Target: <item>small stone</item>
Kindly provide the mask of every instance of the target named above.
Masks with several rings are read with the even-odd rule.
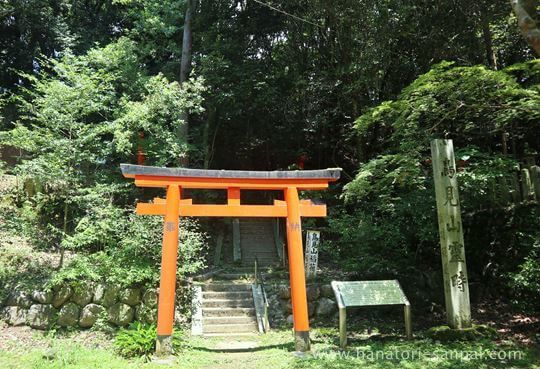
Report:
[[[29,294],[25,292],[19,291],[15,291],[9,295],[6,305],[11,306],[17,306],[21,307],[28,308],[32,305],[32,301]]]
[[[331,285],[324,285],[320,286],[320,294],[322,297],[333,298],[335,297],[335,295]]]
[[[312,318],[315,312],[316,306],[317,303],[314,301],[308,301],[308,316]]]
[[[50,304],[52,301],[53,295],[52,291],[48,290],[49,291],[44,291],[34,290],[31,295],[33,300],[41,304]]]
[[[129,288],[119,292],[119,301],[128,305],[133,306],[139,304],[141,300],[141,290],[138,288]]]
[[[316,315],[320,317],[328,316],[332,314],[337,308],[337,307],[334,301],[330,299],[324,297],[320,299],[319,299],[316,310]]]
[[[136,308],[135,315],[135,319],[138,321],[142,323],[151,324],[155,324],[157,321],[157,308],[154,306],[149,306],[142,304]]]
[[[89,286],[78,286],[74,288],[73,294],[71,297],[71,301],[82,307],[88,304],[92,301],[93,295],[94,293],[92,287],[88,285]]]
[[[120,290],[120,287],[116,286],[107,286],[104,292],[102,302],[101,304],[106,307],[110,307],[114,305],[118,300],[118,294]]]
[[[120,303],[116,303],[108,309],[109,322],[114,324],[118,326],[125,326],[129,324],[133,320],[134,314],[134,309],[130,306],[126,304]]]
[[[43,330],[49,328],[52,323],[54,315],[56,311],[51,305],[35,304],[30,307],[27,316],[26,323],[33,328]]]
[[[68,303],[62,307],[59,313],[57,324],[64,327],[73,326],[77,325],[79,319],[80,311],[79,306],[74,303]]]
[[[294,321],[293,315],[291,313],[290,316],[289,314],[286,320],[287,322],[288,323],[292,325]]]
[[[103,299],[106,287],[104,284],[97,284],[94,289],[93,302],[97,304],[101,304],[103,303]]]
[[[290,289],[288,285],[280,285],[278,286],[277,287],[277,293],[280,299],[289,299],[291,295],[290,294]]]
[[[175,309],[174,320],[174,324],[180,326],[184,325],[188,322],[188,318],[178,307]]]
[[[82,310],[79,321],[79,326],[83,328],[88,328],[93,326],[97,320],[100,314],[105,311],[104,307],[100,305],[91,303],[85,306]]]
[[[156,289],[147,289],[144,293],[142,297],[142,303],[147,306],[150,307],[156,307],[158,302],[158,293]]]
[[[54,295],[52,300],[52,304],[55,308],[59,308],[65,303],[66,303],[71,296],[73,292],[72,288],[69,286],[63,286],[58,289]]]
[[[8,306],[3,309],[2,314],[7,323],[14,326],[26,325],[27,310],[19,306]]]
[[[307,287],[306,292],[308,301],[315,301],[319,296],[319,288],[315,285],[311,285]]]
[[[292,305],[290,300],[280,300],[280,305],[282,310],[286,313],[291,313],[292,311]]]

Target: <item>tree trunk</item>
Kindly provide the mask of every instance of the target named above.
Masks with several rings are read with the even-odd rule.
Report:
[[[538,0],[510,0],[514,12],[517,18],[519,27],[523,36],[538,56],[540,54],[540,29],[535,19],[538,4]]]
[[[193,36],[192,27],[192,20],[196,5],[196,0],[186,0],[186,11],[184,21],[181,61],[179,81],[181,86],[182,86],[189,76],[191,70],[192,50],[192,40]],[[189,115],[187,111],[181,113],[181,118],[184,123],[178,127],[177,134],[178,139],[188,141],[189,127]],[[179,160],[181,166],[187,166],[189,161],[188,155],[187,154]]]
[[[495,51],[493,47],[493,40],[488,17],[487,10],[484,6],[481,10],[482,14],[481,20],[482,24],[482,31],[485,49],[486,51],[486,57],[488,64],[492,69],[497,70],[498,68],[497,57]]]

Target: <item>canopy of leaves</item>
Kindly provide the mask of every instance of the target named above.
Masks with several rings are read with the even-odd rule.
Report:
[[[384,272],[424,274],[438,264],[438,236],[429,144],[432,138],[452,138],[457,147],[456,156],[464,222],[469,268],[473,281],[493,277],[501,278],[510,284],[509,273],[521,263],[522,274],[514,275],[514,281],[524,287],[535,285],[535,270],[530,259],[538,256],[539,222],[536,216],[538,205],[508,207],[510,193],[515,189],[514,180],[521,159],[536,155],[539,147],[540,97],[539,90],[540,62],[535,60],[500,71],[492,71],[482,66],[457,67],[449,63],[441,63],[406,87],[396,100],[385,102],[362,115],[356,120],[360,157],[363,162],[354,180],[346,185],[343,195],[347,212],[338,215],[329,223],[334,230],[339,248],[349,255],[352,251],[360,256],[360,265],[370,271]],[[510,251],[512,258],[505,257]]]

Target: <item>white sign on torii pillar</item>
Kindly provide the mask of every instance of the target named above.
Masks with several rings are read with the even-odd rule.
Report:
[[[431,141],[431,148],[437,207],[443,273],[447,320],[449,326],[458,329],[471,327],[471,318],[469,293],[462,222],[461,218],[456,167],[452,140],[436,139]]]

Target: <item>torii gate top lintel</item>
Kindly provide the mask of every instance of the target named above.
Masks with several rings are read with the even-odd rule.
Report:
[[[340,178],[341,168],[335,168],[323,170],[299,171],[258,171],[208,170],[181,168],[167,168],[137,165],[121,164],[122,175],[127,178],[132,178],[139,187],[159,187],[168,189],[166,199],[157,198],[151,203],[137,203],[137,215],[164,215],[164,223],[157,334],[156,354],[170,354],[174,312],[179,216],[243,217],[279,217],[286,218],[289,269],[296,347],[297,351],[310,351],[309,322],[305,281],[301,229],[301,217],[326,217],[326,205],[315,204],[309,200],[299,200],[298,190],[319,190],[326,189],[330,183]],[[183,188],[192,189],[227,189],[227,204],[193,204],[191,199],[181,199]],[[273,205],[242,205],[240,199],[240,192],[242,190],[279,190],[284,192],[284,200],[274,200]]]
[[[170,184],[177,184],[184,188],[215,189],[221,189],[235,187],[246,189],[277,190],[289,187],[295,187],[299,189],[313,190],[327,188],[329,182],[336,181],[340,176],[341,168],[332,168],[323,170],[281,171],[251,171],[229,170],[211,170],[180,168],[170,168],[125,164],[121,164],[122,175],[127,178],[134,178],[136,185],[143,187],[166,187]]]

